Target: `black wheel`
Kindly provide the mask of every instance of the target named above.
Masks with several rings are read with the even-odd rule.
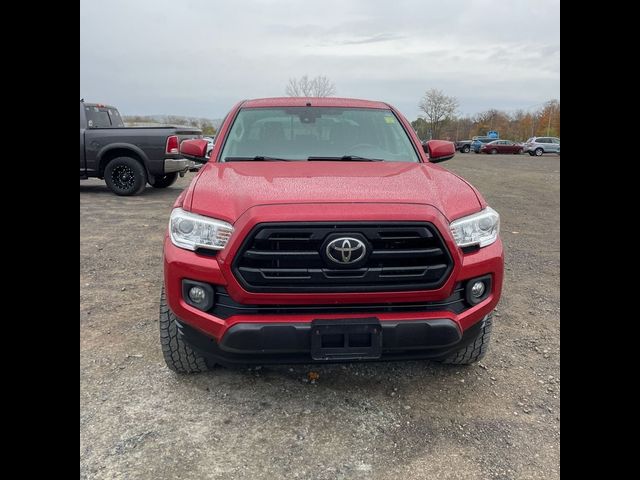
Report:
[[[178,177],[178,172],[173,172],[162,176],[157,176],[153,178],[153,182],[148,182],[155,188],[165,188],[170,186],[175,183]]]
[[[105,181],[108,187],[116,194],[122,196],[128,196],[140,194],[144,189],[147,182],[147,176],[145,168],[140,162],[133,158],[129,157],[116,157],[109,162],[105,169],[104,174]]]
[[[469,145],[465,145],[464,147],[463,145],[462,152],[465,153],[469,153],[470,151],[470,147]]]
[[[494,155],[498,153],[497,149],[493,149],[489,152],[493,155]]]
[[[440,363],[448,364],[465,365],[473,364],[483,358],[486,353],[490,339],[492,327],[492,315],[488,314],[482,321],[482,325],[478,334],[474,341],[463,348],[452,353],[443,359],[439,360]]]
[[[535,156],[542,156],[544,152],[542,148],[538,147],[540,148],[536,148],[534,152]]]
[[[161,293],[159,321],[160,333],[160,339],[162,351],[165,362],[170,369],[178,373],[200,373],[209,370],[209,365],[204,357],[194,350],[188,345],[184,343],[178,333],[178,329],[176,323],[176,317],[169,308],[166,302],[166,294],[163,286]]]

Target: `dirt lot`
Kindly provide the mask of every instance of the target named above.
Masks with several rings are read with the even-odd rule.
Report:
[[[465,368],[417,362],[320,366],[281,366],[231,370],[219,368],[208,374],[180,377],[165,368],[159,345],[157,316],[161,281],[161,242],[173,201],[194,175],[190,174],[166,191],[148,188],[141,197],[123,198],[111,194],[100,180],[80,182],[81,245],[80,298],[80,458],[81,478],[154,479],[394,479],[559,479],[559,156],[493,156],[461,154],[443,165],[470,180],[501,215],[506,255],[506,274],[503,295],[495,320],[492,348],[481,364]],[[314,384],[306,379],[310,369],[321,375]]]

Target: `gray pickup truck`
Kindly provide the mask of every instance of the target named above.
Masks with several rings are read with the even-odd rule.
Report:
[[[201,138],[202,132],[198,128],[180,126],[126,127],[117,109],[111,106],[100,104],[86,103],[81,99],[80,104],[80,179],[95,177],[105,180],[108,187],[117,195],[137,195],[143,191],[147,183],[156,188],[164,188],[171,185],[189,169],[195,167],[194,162],[183,157],[179,152],[180,143],[186,139]]]

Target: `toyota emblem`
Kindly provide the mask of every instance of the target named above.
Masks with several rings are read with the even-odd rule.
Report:
[[[326,247],[326,254],[329,259],[336,263],[343,265],[347,265],[356,263],[362,259],[367,254],[367,248],[363,242],[355,238],[349,237],[341,237],[329,242]]]

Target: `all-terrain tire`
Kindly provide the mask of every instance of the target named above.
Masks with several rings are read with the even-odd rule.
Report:
[[[126,196],[138,195],[144,191],[147,181],[147,174],[144,166],[137,160],[131,157],[117,157],[109,161],[104,171],[104,179],[109,189],[117,195]]]
[[[161,293],[159,318],[160,336],[161,347],[165,362],[170,369],[178,373],[199,373],[209,371],[209,366],[205,358],[184,342],[179,335],[175,316],[166,303],[166,294],[163,286]]]
[[[173,172],[167,174],[163,176],[159,176],[153,177],[153,180],[150,179],[149,182],[153,188],[165,188],[170,186],[175,183],[178,177],[178,172]]]
[[[492,328],[492,315],[488,314],[482,321],[482,325],[478,334],[474,341],[469,344],[465,347],[452,353],[443,359],[439,360],[440,363],[446,364],[467,365],[475,363],[484,357],[486,353],[490,339]]]

